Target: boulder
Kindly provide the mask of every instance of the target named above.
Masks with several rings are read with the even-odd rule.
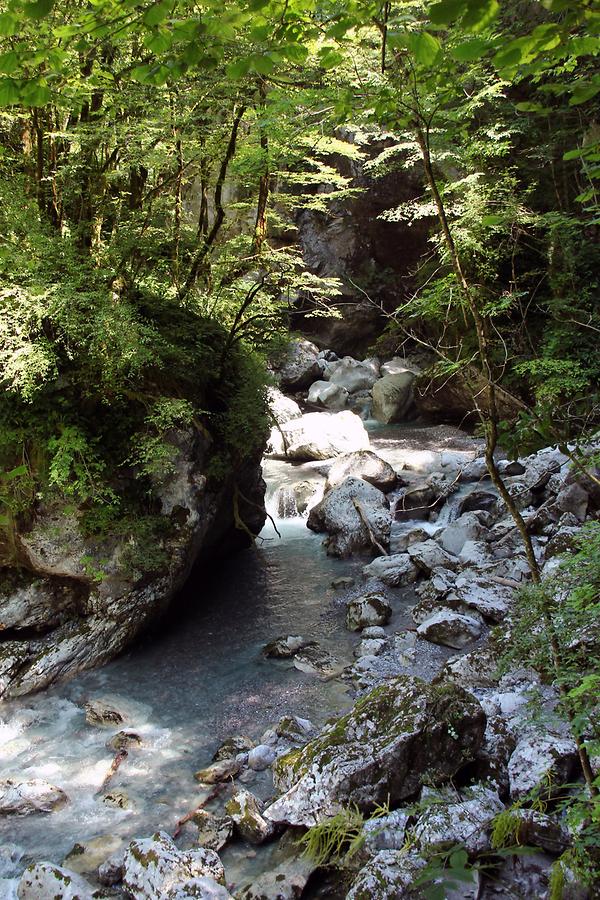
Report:
[[[124,854],[122,851],[111,855],[98,866],[97,875],[98,880],[103,886],[111,887],[121,883],[123,878],[123,870]]]
[[[359,631],[366,627],[386,625],[390,621],[392,614],[392,609],[389,603],[383,595],[372,592],[359,597],[353,598],[346,604],[346,627],[351,631]]]
[[[373,417],[378,421],[384,424],[401,421],[407,417],[414,404],[414,384],[416,376],[410,369],[392,374],[388,374],[378,380],[373,387]]]
[[[266,657],[279,658],[290,658],[294,656],[297,651],[312,643],[302,636],[298,635],[289,635],[277,638],[267,644],[263,649],[263,653]]]
[[[196,772],[194,778],[198,781],[204,784],[216,784],[234,778],[240,771],[242,766],[238,758],[222,758],[207,767]]]
[[[377,380],[378,376],[378,371],[371,361],[367,361],[361,362],[350,357],[344,357],[342,361],[336,366],[330,377],[330,383],[342,386],[349,394],[353,394],[357,392],[371,389]]]
[[[473,490],[463,499],[459,507],[459,514],[469,512],[483,511],[492,513],[496,512],[498,499],[497,495],[489,491],[477,490]]]
[[[402,374],[406,371],[413,371],[416,373],[418,367],[411,363],[406,358],[400,357],[394,357],[382,364],[380,368],[380,376],[382,377],[390,375]]]
[[[313,383],[309,390],[307,399],[309,403],[317,405],[333,411],[343,410],[347,404],[349,394],[345,388],[338,384],[331,382],[319,380]]]
[[[364,846],[366,852],[372,857],[382,850],[401,850],[404,846],[406,840],[405,836],[406,828],[411,817],[409,812],[403,809],[398,809],[389,813],[366,820],[363,826]]]
[[[571,838],[569,832],[562,824],[557,816],[546,814],[536,810],[517,808],[511,812],[519,822],[515,839],[519,844],[537,847],[548,853],[559,856],[571,845]]]
[[[302,414],[300,406],[292,399],[284,395],[281,391],[274,387],[270,387],[267,394],[269,410],[274,421],[281,426],[295,418],[299,418]]]
[[[217,762],[234,759],[239,754],[249,751],[254,745],[252,739],[245,735],[233,735],[226,739],[217,749],[212,758],[214,762]]]
[[[249,768],[255,771],[262,771],[270,767],[276,758],[276,753],[273,747],[264,744],[260,744],[250,750],[248,754],[248,764]]]
[[[306,855],[299,855],[297,845],[283,837],[269,857],[269,871],[263,873],[250,883],[245,885],[236,891],[236,900],[299,900],[303,895],[309,879],[315,868],[314,864]]]
[[[570,781],[577,761],[577,749],[573,739],[565,737],[531,731],[519,740],[509,760],[508,771],[510,786],[510,795],[513,801],[523,797],[536,788],[541,788],[543,793],[552,794],[552,787]]]
[[[257,845],[262,844],[274,836],[276,830],[273,822],[263,817],[262,812],[263,805],[252,793],[246,790],[238,790],[226,803],[225,808],[227,813],[233,821],[236,830],[244,840]]]
[[[343,669],[343,664],[333,656],[315,643],[307,646],[295,654],[294,659],[294,667],[300,671],[325,678],[330,678],[339,674]]]
[[[164,896],[164,900],[233,900],[232,896],[224,886],[219,884],[209,877],[197,877],[188,880],[183,887],[177,885],[170,889]]]
[[[162,900],[171,896],[170,891],[176,889],[185,890],[193,881],[198,878],[207,878],[219,884],[224,884],[224,869],[218,855],[212,850],[202,848],[181,852],[165,832],[157,832],[151,838],[134,840],[130,844],[125,853],[123,867],[123,886],[126,894],[140,900]]]
[[[472,511],[464,513],[441,531],[436,537],[443,548],[449,553],[455,556],[459,555],[464,545],[468,541],[478,541],[487,535],[487,529],[484,528],[477,517]]]
[[[418,888],[412,887],[426,865],[426,860],[414,850],[388,849],[378,852],[358,874],[346,896],[346,900],[410,900],[417,900],[422,895]]]
[[[228,816],[218,816],[204,809],[199,809],[194,815],[192,820],[198,829],[196,841],[197,845],[206,849],[212,850],[218,853],[231,839],[233,832],[233,820]]]
[[[462,614],[449,609],[441,609],[418,626],[417,633],[428,641],[457,649],[461,649],[479,638],[483,630],[481,621],[471,616]]]
[[[20,781],[9,779],[2,779],[0,783],[0,816],[13,815],[23,816],[38,813],[48,813],[62,806],[68,802],[68,798],[65,792],[58,787],[40,779],[35,779]]]
[[[346,557],[357,551],[369,549],[377,551],[374,541],[384,548],[388,545],[391,526],[391,516],[388,502],[384,494],[363,480],[350,477],[327,493],[323,500],[311,509],[307,522],[308,527],[317,532],[327,532],[329,536],[326,541],[327,553],[333,556]]]
[[[91,900],[102,897],[104,893],[101,889],[96,889],[81,876],[67,869],[49,862],[37,862],[27,868],[18,883],[16,896],[21,900]]]
[[[314,736],[315,732],[315,727],[310,720],[294,715],[286,715],[281,718],[275,727],[275,731],[278,737],[289,743],[305,744],[309,738]]]
[[[316,345],[306,339],[296,339],[289,342],[284,359],[277,367],[281,386],[284,390],[299,391],[309,387],[321,374],[321,364],[319,360],[319,350]]]
[[[508,613],[512,604],[515,592],[513,588],[495,583],[488,580],[484,573],[480,575],[476,570],[466,570],[457,577],[454,587],[454,592],[459,600],[466,606],[476,611],[485,617],[495,622],[501,621]]]
[[[355,477],[367,482],[385,493],[394,489],[398,481],[397,475],[392,466],[375,453],[369,450],[361,450],[337,458],[328,471],[325,490],[327,491],[339,484],[349,477]]]
[[[439,420],[461,422],[465,420],[478,418],[477,406],[489,414],[486,392],[486,380],[476,366],[466,365],[449,376],[446,372],[439,374],[423,373],[416,382],[415,400],[418,411],[421,415]],[[500,390],[496,397],[498,415],[503,419],[514,420],[520,412],[520,403],[505,392]]]
[[[387,648],[388,644],[387,640],[379,638],[365,638],[355,647],[353,652],[355,657],[359,659],[368,656],[370,657],[379,655]]]
[[[269,441],[271,455],[285,459],[300,460],[322,460],[359,450],[369,449],[369,438],[360,417],[349,411],[336,413],[308,413],[272,430]]]
[[[417,568],[428,575],[435,569],[439,568],[452,570],[457,568],[458,564],[458,560],[444,549],[434,539],[429,540],[412,544],[408,548],[408,553],[410,558]]]
[[[125,731],[123,730],[118,732],[106,741],[105,745],[107,749],[111,750],[114,752],[139,748],[143,742],[141,736],[135,732]]]
[[[377,579],[386,585],[392,587],[404,586],[416,582],[419,572],[417,568],[407,553],[400,553],[389,556],[377,557],[373,562],[363,568],[364,577]]]
[[[348,714],[325,728],[321,734],[304,747],[279,758],[274,766],[274,783],[284,794],[265,810],[264,816],[271,821],[309,827],[340,811],[342,807],[355,803],[362,809],[371,809],[374,804],[386,802],[396,805],[416,792],[425,779],[435,783],[453,776],[462,766],[473,759],[483,739],[486,717],[476,699],[455,685],[430,685],[416,677],[400,676],[386,682],[358,700]]]
[[[489,831],[494,818],[505,809],[496,792],[482,785],[478,785],[452,797],[450,792],[434,792],[428,794],[427,801],[434,800],[418,818],[413,830],[413,835],[419,850],[427,857],[441,851],[448,850],[460,844],[470,856],[475,856],[490,849]]]

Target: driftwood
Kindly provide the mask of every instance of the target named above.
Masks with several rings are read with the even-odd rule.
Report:
[[[367,516],[357,499],[353,498],[353,504],[362,522],[367,530],[369,538],[372,544],[379,550],[382,555],[387,556],[389,555],[388,551],[378,542],[374,534]]]
[[[179,835],[183,826],[195,816],[197,812],[198,812],[205,808],[211,801],[215,799],[225,790],[229,787],[229,782],[222,782],[217,784],[206,798],[201,803],[178,820],[173,834],[173,838],[176,839]]]
[[[108,787],[112,779],[118,770],[121,764],[128,756],[128,752],[124,749],[118,750],[104,779],[101,785],[96,792],[98,794],[103,793]]]

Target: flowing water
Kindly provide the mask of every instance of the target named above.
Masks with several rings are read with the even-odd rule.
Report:
[[[260,651],[266,642],[282,634],[300,634],[317,641],[344,663],[351,661],[356,638],[345,630],[343,598],[330,587],[333,577],[358,574],[365,560],[340,561],[327,558],[321,546],[322,537],[307,530],[305,519],[297,515],[297,495],[292,488],[300,484],[309,506],[322,494],[324,465],[313,463],[297,466],[269,460],[266,465],[268,507],[278,531],[268,522],[257,550],[250,549],[220,564],[211,575],[194,574],[183,592],[176,616],[114,662],[36,695],[3,704],[0,710],[0,778],[42,778],[65,789],[70,803],[50,814],[0,819],[0,879],[15,879],[30,861],[44,859],[60,863],[75,844],[97,839],[110,852],[137,836],[146,836],[159,828],[172,833],[178,820],[207,796],[193,778],[194,771],[208,764],[219,743],[232,734],[246,733],[255,740],[284,714],[295,713],[321,726],[328,717],[344,710],[352,703],[347,683],[337,679],[326,681],[296,670],[290,662],[265,659]],[[414,475],[443,465],[443,452],[473,455],[473,441],[455,430],[395,428],[373,430],[372,447],[398,468],[409,464]],[[120,727],[137,732],[143,744],[130,752],[106,790],[100,790],[115,754],[104,745]],[[85,702],[103,698],[125,713],[124,725],[108,728],[89,725],[85,718]],[[246,860],[230,857],[237,878],[251,873],[253,852]],[[14,896],[14,880],[0,881],[0,897]],[[106,793],[125,808],[106,803]]]

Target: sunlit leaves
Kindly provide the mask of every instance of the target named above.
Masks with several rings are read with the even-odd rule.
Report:
[[[440,41],[426,30],[421,32],[411,33],[408,37],[408,46],[418,64],[426,67],[431,65],[436,59],[441,48]]]
[[[432,23],[440,25],[448,25],[459,20],[465,29],[474,32],[482,31],[496,19],[500,9],[499,3],[495,0],[440,0],[430,7],[429,14]]]

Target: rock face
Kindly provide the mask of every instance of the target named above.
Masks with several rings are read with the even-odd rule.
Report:
[[[475,396],[480,407],[487,411],[485,395],[485,380],[479,371],[473,367],[466,366],[451,376],[432,376],[426,372],[419,377],[415,385],[415,404],[420,415],[448,421],[460,421],[466,418],[476,418]],[[514,419],[519,411],[519,406],[509,395],[500,391],[497,399],[498,405],[498,412],[501,418]]]
[[[426,864],[426,860],[415,851],[406,851],[391,849],[385,849],[376,854],[359,873],[346,897],[346,900],[388,900],[394,898],[405,900],[412,899],[417,900],[419,893],[418,889],[410,890],[413,884]]]
[[[434,782],[450,777],[474,757],[482,742],[485,728],[485,715],[476,699],[460,688],[453,686],[432,686],[415,677],[400,676],[380,686],[358,701],[350,712],[302,749],[283,756],[274,764],[274,781],[284,795],[265,810],[264,816],[271,821],[309,827],[338,812],[342,806],[354,803],[364,810],[386,801],[396,804],[413,794],[425,779]]]
[[[310,413],[289,421],[281,426],[272,430],[269,440],[269,453],[276,457],[293,460],[322,460],[359,450],[366,450],[369,446],[369,438],[360,417],[349,411],[336,413]]]
[[[317,532],[327,532],[329,536],[325,541],[328,555],[346,557],[357,551],[369,549],[377,551],[376,542],[384,548],[388,545],[391,526],[391,516],[387,499],[383,493],[361,479],[350,477],[339,485],[331,489],[320,503],[311,509],[307,522],[308,527]]]
[[[414,384],[416,376],[414,372],[408,369],[397,371],[393,374],[386,374],[373,385],[373,417],[383,424],[402,421],[410,412],[414,404]]]
[[[79,512],[67,513],[61,508],[40,508],[30,530],[17,534],[17,543],[25,568],[0,586],[0,629],[8,632],[0,646],[0,697],[21,695],[47,686],[58,679],[108,661],[124,648],[145,625],[165,612],[172,598],[185,581],[194,563],[213,546],[234,548],[245,540],[235,527],[232,501],[235,485],[249,502],[241,501],[240,515],[251,531],[257,534],[264,522],[264,489],[258,457],[249,460],[225,477],[219,486],[209,488],[205,472],[211,457],[210,439],[198,430],[173,433],[174,470],[155,490],[160,503],[161,532],[149,539],[142,536],[137,543],[112,532],[104,539],[83,536]]]
[[[182,890],[185,897],[186,888],[190,888],[188,895],[194,896],[193,886],[196,879],[209,878],[215,886],[224,882],[224,869],[218,856],[214,851],[201,848],[190,851],[179,851],[169,836],[163,832],[158,832],[151,838],[132,841],[125,854],[123,884],[126,894],[138,900],[161,900],[175,896],[172,892]],[[221,896],[218,892],[215,897]]]
[[[327,476],[326,491],[342,482],[348,477],[360,478],[382,491],[387,492],[393,489],[399,480],[392,466],[375,453],[369,450],[360,450],[338,458],[330,468]]]

